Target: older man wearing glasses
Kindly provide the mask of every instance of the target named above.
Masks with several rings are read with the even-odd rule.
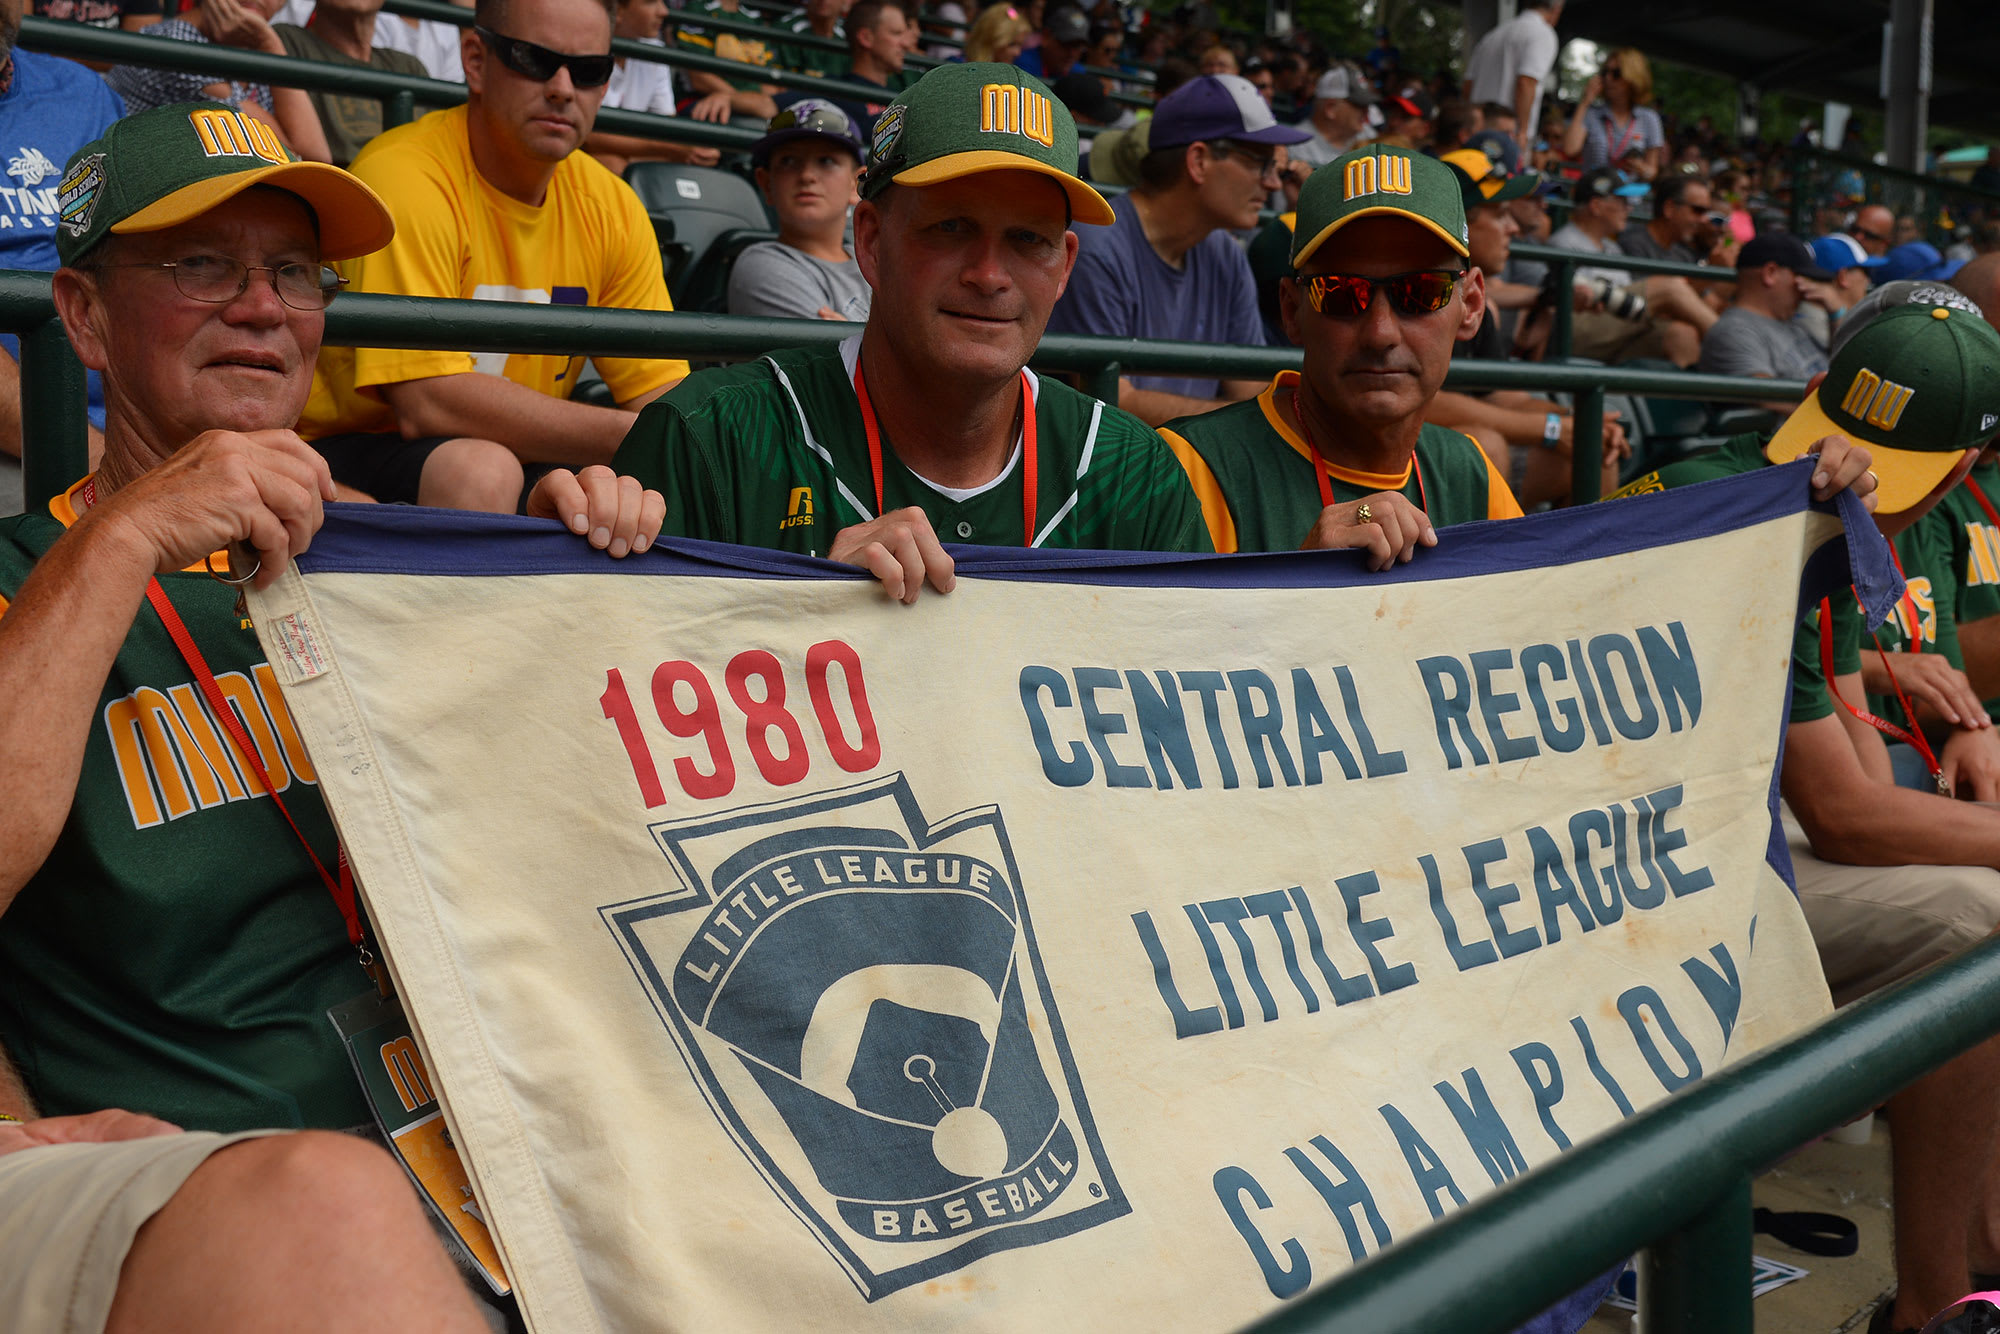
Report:
[[[383,201],[341,169],[294,159],[261,122],[218,102],[156,108],[121,120],[75,153],[61,179],[54,301],[81,360],[103,374],[107,412],[102,466],[39,512],[0,519],[0,906],[0,1323],[11,1334],[98,1330],[309,1331],[360,1327],[481,1334],[488,1328],[435,1237],[400,1165],[361,1138],[332,1132],[370,1122],[369,1104],[326,1011],[371,986],[352,942],[365,938],[337,857],[335,831],[272,671],[229,585],[268,584],[312,539],[334,487],[324,462],[288,429],[305,399],[336,279],[322,262],[368,253],[391,236]],[[665,510],[663,498],[599,469],[544,477],[528,505],[617,555],[647,547]]]
[[[381,135],[356,158],[351,170],[390,203],[397,233],[389,247],[340,266],[355,292],[670,310],[652,226],[632,191],[579,148],[589,133],[613,68],[611,9],[599,0],[480,0],[461,47],[469,101]],[[685,362],[665,359],[596,359],[616,408],[572,401],[583,359],[574,356],[330,348],[322,357],[299,432],[327,459],[336,482],[379,500],[513,512],[520,501],[526,465],[608,463],[640,409],[687,374]]]
[[[1266,343],[1250,263],[1228,232],[1252,229],[1269,194],[1279,186],[1287,146],[1309,139],[1307,132],[1278,124],[1265,100],[1250,83],[1234,74],[1193,79],[1161,100],[1151,121],[1148,152],[1139,165],[1139,184],[1116,202],[1111,226],[1078,233],[1081,244],[1068,289],[1053,311],[1049,331],[1246,345]],[[1259,382],[1183,377],[1136,376],[1121,380],[1119,407],[1154,425],[1250,396],[1262,387]]]

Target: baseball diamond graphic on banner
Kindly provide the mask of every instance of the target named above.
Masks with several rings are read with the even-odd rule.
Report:
[[[731,1132],[870,1298],[948,1271],[998,1247],[1033,1244],[1125,1213],[1128,1207],[1105,1168],[1053,1009],[997,811],[972,811],[928,829],[901,775],[846,790],[654,828],[682,882],[679,892],[604,908],[687,1060]]]
[[[336,505],[303,559],[248,605],[347,847],[448,1137],[533,1331],[1225,1330],[1242,1326],[1621,1119],[1823,1016],[1830,1008],[1777,820],[1775,774],[1802,611],[1851,581],[1878,620],[1902,585],[1859,502],[1813,505],[1802,463],[1583,509],[1449,528],[1411,563],[1373,575],[1353,551],[1209,558],[959,547],[957,588],[902,606],[851,568],[776,552],[674,540],[616,562],[547,521]]]

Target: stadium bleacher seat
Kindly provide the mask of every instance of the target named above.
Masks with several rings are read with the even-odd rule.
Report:
[[[644,205],[662,240],[662,258],[669,290],[679,309],[720,311],[726,292],[728,267],[743,248],[754,241],[776,238],[773,222],[755,187],[740,175],[721,169],[662,162],[635,162],[624,174]]]

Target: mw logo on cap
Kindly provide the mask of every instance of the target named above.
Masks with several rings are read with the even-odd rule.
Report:
[[[1350,202],[1359,197],[1376,193],[1408,195],[1413,193],[1411,159],[1399,155],[1381,154],[1357,158],[1347,163],[1344,178],[1344,201]]]
[[[1016,84],[985,84],[981,93],[980,131],[984,133],[1016,133],[1047,147],[1053,146],[1054,122],[1051,100],[1046,96]]]
[[[1884,430],[1894,430],[1914,394],[1912,389],[1884,379],[1870,370],[1862,367],[1856,374],[1841,403],[1842,411]]]
[[[254,156],[275,164],[284,164],[291,160],[283,145],[268,126],[237,111],[217,108],[203,108],[190,113],[190,121],[202,143],[205,156],[212,158],[223,156]]]

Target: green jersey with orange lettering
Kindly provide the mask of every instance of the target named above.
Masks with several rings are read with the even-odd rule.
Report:
[[[151,604],[142,602],[91,714],[82,767],[64,828],[45,862],[0,918],[0,1035],[45,1115],[119,1107],[149,1113],[191,1129],[354,1126],[371,1117],[326,1010],[368,987],[338,911],[302,845],[226,735]],[[326,867],[335,866],[336,840],[310,761],[249,621],[235,611],[236,590],[198,571],[159,576],[295,820]],[[75,516],[75,489],[43,513],[0,520],[0,612]]]

